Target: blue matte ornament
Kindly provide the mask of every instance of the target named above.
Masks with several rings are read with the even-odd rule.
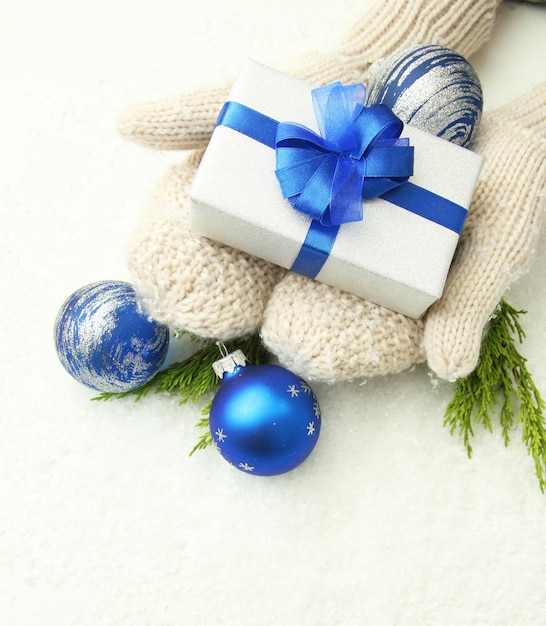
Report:
[[[318,402],[309,385],[293,372],[276,365],[248,365],[243,353],[239,349],[216,362],[214,368],[221,381],[221,385],[213,400],[210,411],[210,428],[214,443],[224,459],[243,472],[263,476],[277,475],[290,471],[300,464],[309,456],[316,444],[320,433],[321,415]]]
[[[437,45],[416,45],[406,48],[402,48],[387,57],[378,60],[370,66],[367,88],[367,105],[376,104],[383,104],[390,108],[402,121],[461,146],[469,146],[480,121],[483,108],[483,95],[480,81],[472,65],[462,56],[452,49]]]
[[[120,281],[99,281],[80,288],[69,297],[62,306],[57,316],[54,327],[54,337],[58,356],[63,366],[75,380],[100,392],[123,392],[135,389],[150,380],[163,365],[169,345],[169,328],[153,320],[145,311],[133,287],[128,283]]]

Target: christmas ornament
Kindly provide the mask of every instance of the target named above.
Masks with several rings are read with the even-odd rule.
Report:
[[[214,362],[213,368],[222,383],[213,400],[210,411],[210,431],[214,442],[221,455],[230,463],[243,472],[265,476],[280,474],[291,470],[303,462],[315,447],[320,431],[320,410],[316,397],[307,383],[289,370],[276,365],[248,365],[246,357],[239,349]]]
[[[118,281],[99,281],[80,288],[65,301],[56,318],[54,329],[55,342],[58,356],[65,369],[79,382],[101,392],[124,392],[137,388],[152,378],[164,362],[169,344],[169,328],[152,320],[143,309],[134,289],[129,283]]]
[[[403,121],[435,135],[462,146],[469,145],[480,120],[483,107],[483,98],[481,84],[475,71],[469,62],[455,51],[445,47],[436,45],[417,45],[398,50],[388,57],[378,60],[370,66],[367,97],[367,104],[380,103],[385,104]]]

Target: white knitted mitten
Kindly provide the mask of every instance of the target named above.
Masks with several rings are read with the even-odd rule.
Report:
[[[426,315],[424,346],[429,366],[442,378],[452,379],[467,376],[477,365],[484,328],[507,289],[520,275],[528,269],[538,242],[539,230],[543,222],[546,197],[546,82],[503,108],[485,115],[473,149],[485,155],[484,166],[463,232],[455,261],[451,269],[442,299],[433,305]]]
[[[130,243],[128,261],[135,287],[144,300],[151,315],[158,321],[179,329],[183,329],[200,336],[227,339],[255,332],[261,323],[265,304],[274,286],[285,271],[276,266],[236,250],[209,240],[193,236],[189,229],[189,198],[191,185],[203,151],[192,151],[186,160],[172,167],[153,195],[150,206],[142,216]]]
[[[204,336],[228,339],[260,329],[265,307],[273,288],[286,272],[277,267],[225,246],[195,237],[190,233],[188,219],[189,189],[202,152],[196,152],[178,166],[173,167],[161,184],[130,243],[129,266],[135,286],[145,299],[153,316],[159,321]],[[319,85],[338,80],[345,82],[366,82],[366,73],[371,63],[401,47],[424,42],[448,46],[469,57],[489,37],[499,0],[420,0],[378,0],[357,22],[330,53],[315,53],[300,60],[286,72]],[[127,138],[156,149],[202,149],[208,141],[228,91],[227,87],[132,107],[120,119],[120,132]]]
[[[484,329],[507,288],[527,267],[536,245],[546,197],[546,82],[507,106],[484,115],[473,148],[486,158],[442,298],[430,308],[423,320],[414,320],[298,275],[287,273],[274,290],[267,307],[262,328],[262,336],[266,345],[282,363],[308,379],[335,381],[399,372],[424,359],[439,377],[451,380],[468,375],[477,366]]]

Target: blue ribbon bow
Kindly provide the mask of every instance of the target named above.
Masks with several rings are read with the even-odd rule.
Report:
[[[284,122],[278,124],[275,141],[276,155],[276,174],[284,197],[288,199],[293,207],[324,226],[334,226],[363,219],[362,200],[375,198],[406,182],[413,173],[413,149],[406,138],[399,138],[404,123],[384,105],[365,106],[366,91],[364,85],[358,84],[343,86],[339,81],[312,91],[313,104],[320,135],[299,124]]]

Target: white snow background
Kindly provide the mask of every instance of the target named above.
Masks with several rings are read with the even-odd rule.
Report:
[[[498,426],[492,434],[477,428],[471,461],[457,435],[452,437],[441,421],[454,386],[433,380],[424,365],[400,375],[351,384],[314,386],[324,412],[321,438],[311,457],[295,471],[271,479],[249,476],[230,467],[213,448],[188,456],[200,433],[195,427],[202,407],[155,395],[141,401],[89,402],[94,393],[72,380],[58,362],[52,339],[53,321],[62,302],[77,288],[98,279],[130,279],[125,260],[126,244],[150,193],[177,154],[154,152],[120,139],[116,119],[127,106],[233,78],[247,56],[278,67],[301,52],[330,45],[372,0],[249,2],[245,0],[189,2],[184,0],[64,2],[0,1],[0,207],[2,222],[0,233],[0,623],[5,626],[211,626],[500,625],[537,626],[546,623],[546,496],[541,493],[518,428],[506,449]],[[503,104],[546,78],[546,7],[503,2],[491,42],[472,60],[484,86],[486,109]],[[532,268],[506,295],[512,305],[529,310],[522,320],[528,336],[522,348],[541,393],[546,397],[546,244],[544,236]]]

